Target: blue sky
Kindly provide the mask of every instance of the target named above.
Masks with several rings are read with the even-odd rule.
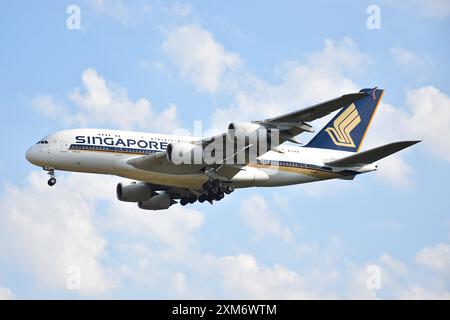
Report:
[[[269,2],[254,1],[162,2],[102,0],[96,1],[12,1],[0,3],[0,89],[0,106],[3,113],[0,142],[7,146],[0,159],[0,298],[420,298],[450,298],[450,203],[448,199],[450,118],[449,48],[450,2],[442,0],[368,1],[316,1],[304,5],[297,1]],[[23,154],[31,144],[49,133],[73,127],[99,127],[173,133],[183,129],[193,132],[194,121],[203,121],[203,129],[223,130],[233,120],[256,120],[286,112],[373,85],[385,89],[383,101],[362,148],[368,148],[395,140],[422,139],[423,143],[381,162],[379,171],[357,177],[354,181],[331,181],[284,188],[239,190],[215,205],[174,206],[165,213],[144,212],[115,199],[115,185],[123,178],[58,172],[58,185],[48,189],[44,172],[26,162]],[[68,30],[66,8],[73,3],[81,9],[81,29]],[[376,5],[380,11],[380,29],[370,30],[366,26],[368,5]],[[80,267],[81,283],[79,290],[68,289],[70,266]],[[368,265],[377,267],[382,278],[378,289],[369,287]],[[307,142],[312,136],[302,135],[299,140]],[[313,123],[319,129],[326,119]]]

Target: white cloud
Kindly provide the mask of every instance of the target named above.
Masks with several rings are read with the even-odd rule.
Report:
[[[367,262],[362,265],[359,265],[352,262],[347,263],[346,271],[347,275],[346,294],[346,298],[355,299],[378,299],[383,298],[394,299],[399,298],[399,290],[403,290],[406,282],[411,279],[407,277],[411,274],[408,268],[403,262],[384,252],[379,258],[372,262]],[[372,281],[378,281],[379,287],[375,288],[370,287],[376,283]],[[370,269],[376,267],[379,269]]]
[[[119,202],[115,196],[115,186],[119,179],[101,175],[69,174],[58,178],[58,184],[50,189],[46,184],[45,173],[30,173],[25,188],[6,184],[4,192],[0,196],[0,214],[2,221],[0,228],[0,243],[7,243],[7,246],[0,245],[0,259],[2,268],[13,268],[32,275],[41,290],[54,290],[67,293],[68,267],[75,265],[80,267],[81,275],[81,283],[80,294],[91,296],[108,296],[110,290],[123,286],[130,279],[140,284],[144,283],[152,288],[164,289],[169,296],[172,289],[179,293],[190,292],[186,288],[186,279],[177,268],[177,262],[187,263],[193,253],[196,242],[195,236],[203,223],[204,215],[193,209],[174,206],[163,212],[157,212],[141,210],[135,204]],[[154,275],[147,281],[149,273]]]
[[[86,69],[82,75],[82,79],[84,87],[84,92],[77,87],[70,95],[71,100],[78,106],[90,121],[97,123],[109,123],[118,125],[121,129],[140,128],[148,128],[152,123],[158,129],[165,131],[169,131],[177,128],[176,109],[173,105],[161,112],[164,116],[164,121],[153,121],[159,116],[153,112],[151,103],[147,99],[141,98],[134,102],[129,98],[126,90],[119,86],[111,83],[109,84],[93,69]]]
[[[409,287],[402,290],[399,294],[398,299],[419,300],[450,300],[450,292],[444,289],[443,291],[442,289],[436,290],[437,289],[430,290],[423,287],[416,285],[414,285]]]
[[[415,258],[417,263],[418,263],[432,269],[432,270],[444,272],[450,270],[450,245],[441,243],[434,246],[425,247],[416,254]]]
[[[408,187],[414,185],[412,178],[414,172],[412,168],[404,158],[405,152],[412,152],[413,149],[420,148],[427,149],[431,155],[438,159],[446,161],[450,161],[450,147],[446,140],[450,135],[450,97],[432,86],[426,86],[406,92],[406,107],[402,108],[393,106],[387,103],[381,103],[376,116],[378,121],[373,121],[372,126],[366,140],[364,148],[367,149],[394,141],[407,140],[423,140],[420,144],[410,149],[381,160],[377,176],[395,185],[403,187]]]
[[[432,68],[434,64],[432,60],[429,56],[422,55],[401,47],[394,47],[389,50],[395,62],[402,67],[408,72],[416,74],[419,81],[423,81],[427,79],[430,68]]]
[[[163,49],[165,53],[180,70],[182,78],[191,80],[199,90],[213,93],[218,89],[223,79],[225,73],[239,65],[240,60],[238,55],[225,51],[224,47],[214,39],[214,36],[208,31],[196,25],[185,25],[177,28],[169,32],[163,45]]]
[[[254,230],[257,238],[263,237],[267,235],[278,237],[284,241],[289,242],[293,242],[293,235],[291,230],[283,225],[271,209],[265,199],[257,195],[253,195],[241,203],[240,214],[245,224],[250,228]]]
[[[370,289],[367,285],[368,276],[367,269],[368,264],[361,266],[350,262],[347,266],[346,271],[346,279],[347,281],[345,287],[345,297],[348,299],[379,299],[378,295],[377,290]],[[382,275],[381,281],[383,281],[383,277]]]
[[[436,253],[425,252],[425,255],[421,249],[416,255],[416,259],[419,263],[419,267],[412,265],[408,265],[392,256],[388,254],[383,254],[372,263],[367,263],[360,265],[349,262],[347,268],[347,297],[359,299],[364,298],[410,299],[449,299],[450,295],[448,277],[443,271],[448,271],[448,264],[445,270],[442,261],[438,262],[435,260],[441,260],[442,253],[438,253],[439,258],[436,259]],[[368,265],[374,265],[380,267],[380,288],[377,290],[370,290],[367,285],[368,277],[375,275],[367,271]],[[430,267],[435,271],[440,272],[424,273],[421,267],[424,265]],[[434,249],[440,246],[430,247],[425,249]],[[432,265],[428,264],[427,260],[431,260]]]
[[[5,287],[1,287],[0,285],[0,300],[10,300],[14,299],[14,295],[10,289]]]
[[[44,173],[31,173],[24,188],[6,184],[0,199],[0,213],[2,221],[0,228],[0,243],[8,243],[0,247],[0,258],[2,270],[13,266],[17,271],[33,275],[40,289],[66,292],[67,265],[80,265],[82,273],[82,285],[80,294],[107,296],[125,290],[133,295],[141,293],[148,298],[164,297],[171,298],[243,298],[264,299],[335,298],[339,297],[356,298],[400,297],[447,298],[448,294],[447,286],[441,276],[449,267],[445,254],[449,247],[442,244],[419,251],[416,258],[419,263],[439,272],[430,274],[431,279],[436,278],[438,285],[432,285],[434,281],[428,281],[426,287],[403,262],[385,253],[376,261],[382,269],[382,290],[379,295],[366,288],[367,279],[366,264],[359,266],[349,262],[345,278],[339,272],[339,265],[346,259],[342,257],[344,243],[340,237],[332,237],[329,246],[322,249],[315,243],[298,244],[294,242],[286,250],[298,257],[308,253],[311,264],[300,267],[287,266],[278,262],[262,264],[255,255],[239,252],[229,255],[204,252],[200,249],[197,237],[204,223],[205,215],[195,209],[175,206],[164,212],[141,211],[135,204],[118,202],[115,198],[114,189],[118,179],[107,176],[69,174],[59,178],[58,184],[52,188],[46,187]],[[262,215],[250,213],[250,222],[258,224],[254,231],[273,235],[282,241],[291,241],[292,233],[273,214],[265,201],[258,196],[253,196],[245,202],[257,204],[251,208],[243,206],[242,210],[263,211]],[[0,290],[0,295],[11,297],[10,290]],[[344,286],[342,295],[340,284]]]
[[[407,276],[408,274],[408,270],[406,265],[402,262],[396,259],[390,255],[385,253],[379,259],[380,262],[385,265],[388,269],[394,273],[399,276]]]
[[[384,182],[386,182],[395,186],[408,189],[415,185],[415,183],[412,177],[414,170],[404,158],[399,154],[395,154],[379,161],[378,160],[379,168],[376,174],[376,178]]]
[[[306,64],[315,69],[321,69],[330,72],[330,70],[334,70],[341,74],[346,74],[350,73],[355,74],[359,74],[363,71],[369,69],[367,68],[373,64],[372,60],[370,56],[361,51],[355,42],[351,38],[347,37],[339,41],[334,41],[330,39],[325,39],[324,46],[322,50],[311,53],[306,56]]]
[[[71,177],[60,179],[65,188],[50,188],[45,185],[45,178],[38,174],[33,173],[28,177],[27,184],[24,188],[6,184],[5,191],[1,196],[0,207],[1,220],[0,231],[1,242],[9,245],[0,247],[2,260],[15,266],[20,266],[27,272],[34,274],[40,287],[64,290],[68,279],[67,268],[73,265],[80,267],[81,273],[81,294],[96,294],[111,288],[113,284],[107,270],[103,267],[101,262],[107,242],[98,232],[93,225],[93,216],[95,207],[92,203],[92,197],[87,194],[82,195],[73,188]],[[96,186],[97,192],[101,193],[101,183],[97,183],[95,178],[85,177],[83,184],[77,185],[81,188],[84,184],[89,189]]]
[[[433,86],[427,86],[412,90],[407,91],[406,98],[406,110],[385,103],[381,105],[377,117],[377,121],[374,121],[371,133],[367,139],[368,144],[379,143],[386,143],[397,139],[406,140],[423,140],[422,144],[436,157],[450,162],[450,147],[446,140],[450,135],[450,97],[443,93]]]
[[[426,65],[427,63],[424,57],[419,56],[419,54],[417,54],[407,49],[400,47],[394,47],[390,49],[390,52],[396,62],[407,67],[422,67]]]
[[[65,125],[72,126],[105,125],[112,126],[122,129],[140,129],[170,132],[176,129],[180,125],[177,118],[176,105],[171,105],[157,113],[149,100],[143,98],[133,101],[128,95],[127,91],[117,84],[108,82],[102,77],[93,68],[88,68],[82,72],[82,88],[77,87],[70,93],[70,99],[76,107],[74,112],[61,103],[56,103],[51,95],[38,95],[32,99],[32,103],[38,112],[52,120],[62,121]]]
[[[192,9],[192,7],[190,3],[184,3],[176,1],[171,7],[169,11],[174,14],[180,16],[187,16],[191,13]]]
[[[424,145],[438,158],[450,161],[450,146],[448,142],[448,137],[450,137],[450,97],[433,86],[427,86],[407,92],[407,106],[409,107],[410,115],[406,129],[424,140]]]
[[[136,4],[136,1],[132,4],[125,2],[121,0],[91,0],[87,3],[89,3],[94,12],[98,14],[110,17],[118,21],[124,26],[128,26],[134,24],[141,19],[144,15],[152,10],[152,7],[149,5],[144,3],[140,4]]]
[[[204,219],[203,214],[196,210],[175,205],[164,211],[157,212],[140,210],[135,204],[129,203],[122,203],[115,199],[111,199],[112,204],[103,222],[105,227],[119,233],[127,234],[128,237],[138,240],[153,241],[157,241],[160,245],[164,245],[176,253],[183,252],[190,248],[194,241],[193,235],[202,227]],[[114,190],[110,190],[110,194],[114,195]]]
[[[447,0],[403,0],[399,1],[397,0],[395,1],[388,1],[392,4],[396,6],[402,6],[414,10],[414,12],[426,17],[440,19],[445,19],[450,17],[450,2]]]
[[[216,262],[217,264],[216,268],[220,271],[225,288],[228,292],[227,297],[249,299],[310,299],[317,298],[318,295],[312,287],[307,286],[304,280],[299,274],[280,265],[275,265],[272,267],[261,267],[253,255],[243,254],[235,256],[227,256],[219,258]]]
[[[229,88],[234,96],[232,106],[216,109],[212,117],[213,128],[223,128],[227,126],[230,121],[243,121],[258,120],[288,112],[315,104],[330,98],[336,97],[346,93],[358,91],[360,88],[345,75],[361,72],[371,63],[371,59],[361,52],[351,39],[346,38],[340,41],[325,40],[323,49],[306,55],[304,62],[294,61],[288,61],[284,63],[275,70],[280,83],[270,84],[247,72],[238,73],[230,83]],[[325,118],[314,123],[315,128],[321,128],[329,118]],[[304,135],[304,140],[309,140],[310,136]]]

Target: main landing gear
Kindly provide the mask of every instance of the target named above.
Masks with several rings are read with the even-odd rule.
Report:
[[[203,184],[203,192],[198,198],[194,195],[180,199],[180,203],[183,207],[189,203],[193,203],[197,201],[197,200],[201,203],[207,201],[212,204],[214,200],[219,201],[224,198],[225,194],[231,194],[234,190],[233,185],[229,184],[225,184],[221,181],[216,179],[211,179]]]
[[[47,171],[50,176],[50,178],[47,183],[48,183],[49,186],[53,186],[55,185],[57,181],[55,177],[55,170],[54,168],[44,167],[43,170]]]

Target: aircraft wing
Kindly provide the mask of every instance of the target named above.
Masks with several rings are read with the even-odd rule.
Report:
[[[218,163],[210,165],[202,164],[174,164],[167,159],[167,151],[156,154],[134,157],[128,160],[127,163],[137,169],[156,172],[173,175],[183,175],[204,173],[227,180],[231,179],[235,175],[241,170],[244,165]]]
[[[309,122],[325,116],[329,114],[362,98],[366,96],[366,93],[361,92],[357,93],[347,94],[340,97],[299,110],[276,117],[264,120],[264,123],[293,122]]]
[[[344,95],[340,97],[305,108],[279,116],[259,121],[253,121],[253,123],[257,123],[264,126],[269,129],[274,128],[279,130],[280,134],[281,143],[288,141],[295,143],[299,143],[294,137],[303,132],[314,132],[313,127],[305,122],[310,122],[323,117],[352,103],[366,96],[367,94],[363,92],[358,92]]]
[[[402,141],[398,142],[391,143],[378,147],[365,151],[353,154],[353,155],[336,160],[325,163],[327,165],[335,167],[355,167],[367,165],[377,161],[397,152],[400,151],[417,143],[421,141]]]
[[[150,171],[168,174],[191,174],[200,173],[205,166],[206,165],[200,164],[180,164],[178,165],[171,162],[167,159],[167,151],[166,151],[148,155],[135,157],[128,160],[127,159],[127,163],[140,170]]]

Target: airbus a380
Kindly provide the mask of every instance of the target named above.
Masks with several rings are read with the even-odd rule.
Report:
[[[116,175],[138,181],[130,183],[118,183],[116,190],[118,200],[137,203],[140,209],[155,210],[166,209],[179,201],[182,206],[193,202],[218,201],[236,188],[284,186],[331,179],[353,179],[356,175],[377,170],[377,161],[412,145],[420,141],[407,141],[395,142],[365,151],[359,151],[383,94],[383,90],[372,88],[349,94],[306,108],[276,117],[252,122],[232,122],[225,133],[212,137],[203,138],[101,129],[74,129],[57,132],[40,140],[26,151],[26,159],[33,164],[47,170],[50,176],[48,183],[51,187],[56,183],[55,170]],[[295,137],[302,133],[315,131],[309,123],[339,110],[333,119],[304,146],[292,146],[300,143]]]

